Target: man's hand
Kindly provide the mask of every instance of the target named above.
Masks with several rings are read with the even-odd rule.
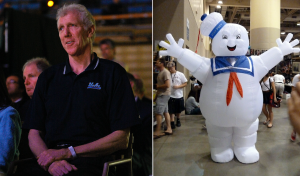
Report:
[[[51,164],[48,170],[49,173],[54,176],[61,176],[65,174],[69,173],[69,172],[74,170],[75,171],[78,169],[73,165],[64,160],[60,160],[62,161],[56,161]]]
[[[290,43],[289,43],[293,36],[293,34],[289,33],[285,39],[283,43],[282,42],[280,38],[277,39],[276,42],[279,48],[284,56],[293,52],[300,52],[300,49],[298,48],[292,48],[295,46],[299,44],[299,40],[297,39],[293,41]]]
[[[51,163],[54,163],[52,162],[57,161],[65,159],[71,158],[71,154],[69,150],[67,148],[65,149],[61,149],[57,150],[53,149],[49,149],[43,152],[38,156],[37,155],[37,160],[38,164],[46,170],[47,170]]]
[[[184,43],[184,41],[181,37],[180,40],[179,38],[178,45],[175,41],[172,35],[170,33],[166,35],[166,37],[170,43],[170,45],[167,43],[163,41],[160,42],[159,45],[167,49],[166,51],[160,51],[159,54],[163,56],[168,56],[166,55],[172,56],[178,58],[183,51],[183,48],[182,47]]]
[[[299,81],[296,85],[295,89],[291,93],[291,98],[288,99],[288,111],[290,120],[292,125],[299,135],[300,133],[300,99],[300,83]]]

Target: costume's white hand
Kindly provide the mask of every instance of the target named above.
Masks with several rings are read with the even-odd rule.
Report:
[[[290,43],[289,43],[293,36],[293,34],[289,33],[285,39],[283,43],[282,42],[280,38],[277,39],[276,42],[283,55],[285,55],[289,54],[293,52],[300,52],[300,49],[298,48],[292,48],[295,46],[298,44],[299,44],[299,40],[297,39],[293,41]]]
[[[160,51],[159,54],[163,56],[172,56],[176,58],[178,58],[183,51],[183,49],[182,47],[184,43],[184,41],[181,37],[180,40],[179,38],[178,45],[175,41],[172,35],[170,33],[166,35],[166,37],[170,43],[170,44],[167,43],[163,41],[160,42],[159,45],[167,49],[166,51]]]

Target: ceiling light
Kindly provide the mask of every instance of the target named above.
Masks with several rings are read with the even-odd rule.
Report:
[[[297,26],[300,26],[300,22],[297,22]]]
[[[285,34],[285,31],[281,31],[281,34]]]
[[[216,8],[219,9],[222,7],[219,5],[217,5]]]
[[[218,1],[218,4],[223,4],[223,1],[219,0],[221,1]]]

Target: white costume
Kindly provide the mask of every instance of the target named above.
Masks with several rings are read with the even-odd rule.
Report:
[[[260,79],[273,67],[282,60],[284,55],[300,50],[300,49],[293,49],[293,46],[298,45],[299,41],[288,42],[292,38],[292,34],[288,35],[283,44],[280,39],[276,39],[279,47],[274,47],[259,56],[245,57],[249,44],[248,34],[245,28],[237,24],[228,23],[224,22],[220,13],[212,13],[206,16],[204,14],[201,18],[203,21],[199,29],[203,35],[212,37],[212,50],[217,57],[212,59],[202,57],[188,49],[182,49],[183,39],[179,40],[178,45],[174,40],[171,34],[167,34],[170,45],[165,42],[161,41],[160,45],[168,50],[160,51],[160,55],[169,55],[177,58],[179,63],[188,69],[203,85],[200,98],[200,105],[203,116],[205,116],[211,150],[211,157],[216,162],[227,162],[233,159],[234,154],[241,163],[253,163],[259,161],[259,154],[255,147],[255,144],[257,139],[258,117],[262,109],[263,99],[261,88],[259,84]]]

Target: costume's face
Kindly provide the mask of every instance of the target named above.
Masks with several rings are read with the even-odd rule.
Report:
[[[102,55],[102,57],[105,59],[112,60],[114,59],[115,51],[109,44],[102,44],[101,43],[100,48]]]
[[[224,26],[218,33],[214,38],[212,41],[212,49],[213,53],[217,56],[239,56],[244,55],[246,54],[248,49],[249,43],[248,35],[246,29],[242,26],[235,24],[229,23]]]
[[[9,95],[15,95],[20,93],[21,91],[19,84],[19,78],[16,76],[9,76],[6,80],[6,84]]]
[[[28,65],[27,65],[24,70],[23,73],[23,77],[26,90],[27,95],[31,98],[32,98],[35,88],[37,80],[38,80],[38,76],[40,75],[40,72],[39,72],[35,63],[32,64]]]
[[[75,12],[71,12],[66,13],[68,14],[64,16],[59,18],[58,23],[58,27],[59,35],[62,45],[66,51],[70,56],[78,56],[83,54],[86,50],[90,50],[90,42],[91,33],[90,29],[87,31],[85,31],[83,25],[80,20],[79,15]]]

